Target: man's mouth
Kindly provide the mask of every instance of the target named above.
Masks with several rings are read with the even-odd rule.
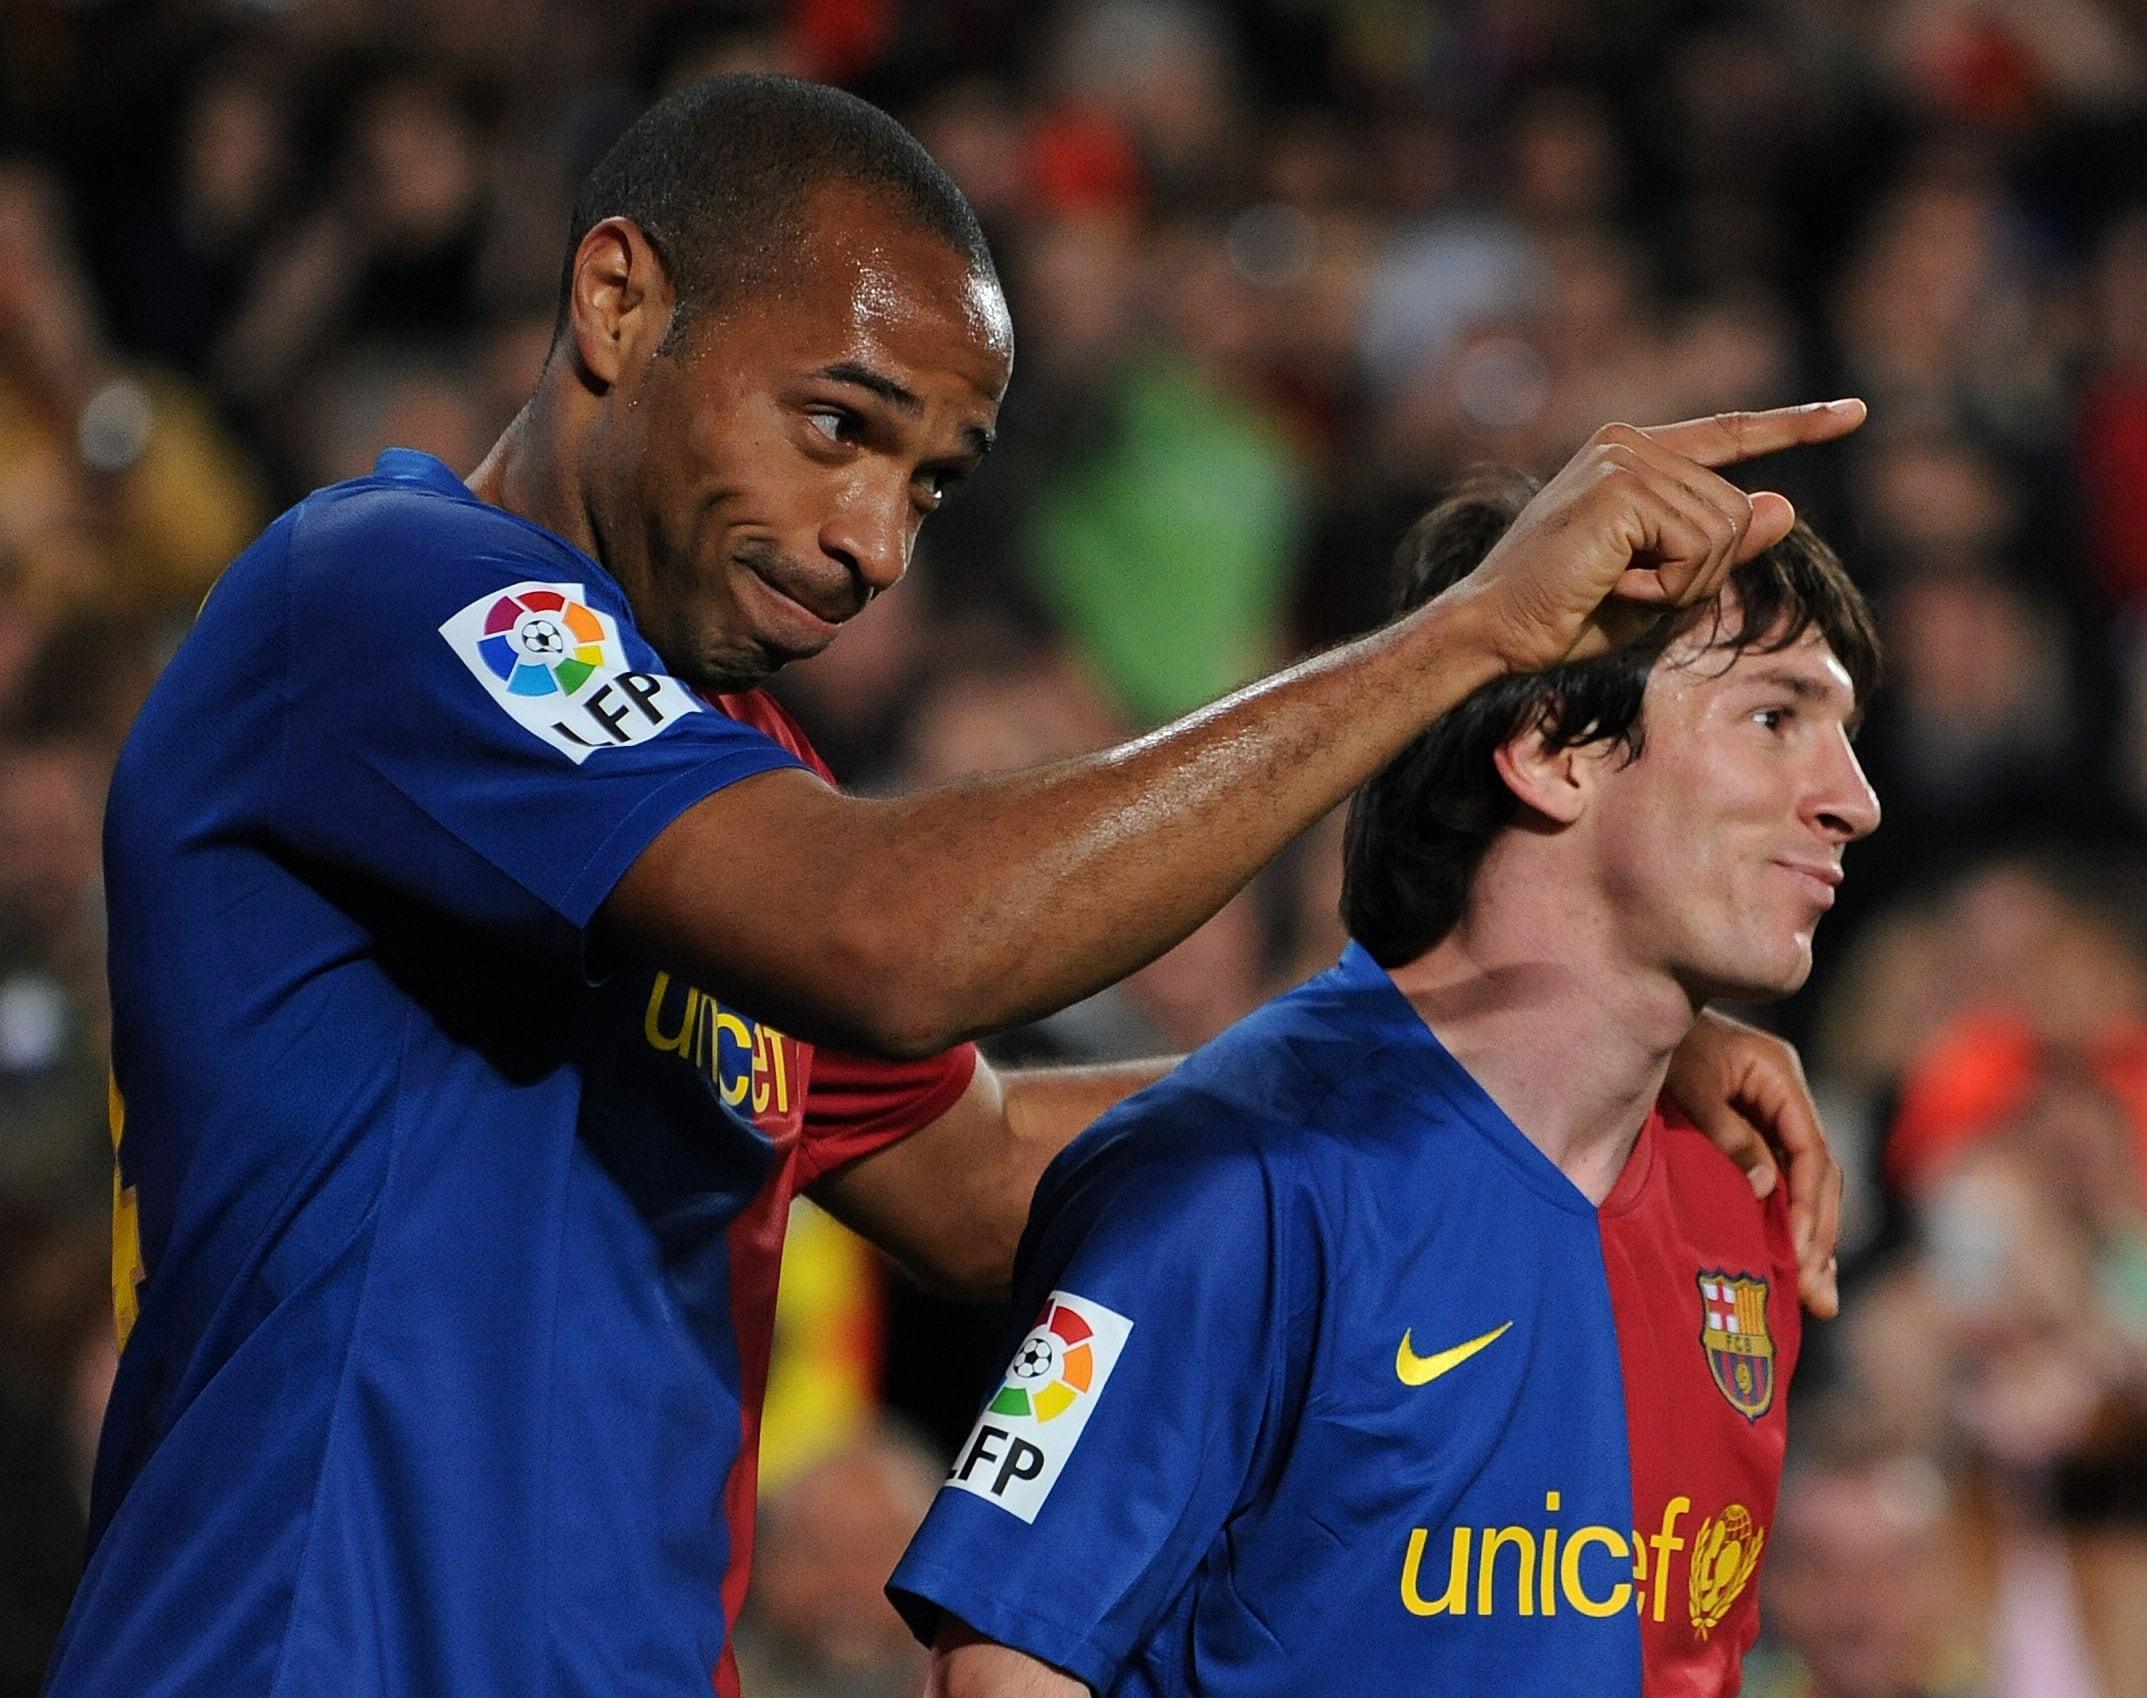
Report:
[[[815,631],[824,640],[861,609],[862,602],[851,582],[822,586],[812,585],[810,575],[781,560],[740,553],[737,561],[800,623]]]
[[[1775,863],[1804,885],[1821,909],[1832,908],[1843,876],[1841,866],[1830,861],[1804,861],[1782,860]]]

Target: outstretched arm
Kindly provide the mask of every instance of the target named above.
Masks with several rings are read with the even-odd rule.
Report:
[[[1537,495],[1473,575],[1437,599],[1378,632],[1270,678],[1144,738],[1093,757],[885,800],[847,798],[799,771],[764,773],[703,800],[664,830],[621,879],[599,916],[609,942],[713,984],[790,1030],[850,1047],[911,1056],[1058,1008],[1126,974],[1192,931],[1272,856],[1401,749],[1424,726],[1492,677],[1603,651],[1663,611],[1713,594],[1731,567],[1780,539],[1794,515],[1779,495],[1747,496],[1707,468],[1854,429],[1863,407],[1851,402],[1695,421],[1650,431],[1607,426]]]

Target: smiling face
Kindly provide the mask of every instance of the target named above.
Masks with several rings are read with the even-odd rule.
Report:
[[[615,383],[591,440],[590,511],[604,561],[624,587],[643,633],[676,674],[705,689],[741,689],[826,646],[842,624],[903,575],[922,520],[987,451],[1012,359],[1011,329],[998,285],[953,248],[864,192],[831,186],[812,198],[805,241],[776,282],[673,333]]]
[[[1706,626],[1674,644],[1648,677],[1643,710],[1644,748],[1636,760],[1599,747],[1585,756],[1595,771],[1584,831],[1618,951],[1635,967],[1668,972],[1695,999],[1764,1000],[1796,990],[1810,973],[1815,926],[1834,901],[1844,845],[1876,828],[1880,808],[1849,743],[1857,703],[1849,675],[1815,627],[1777,653],[1745,649],[1725,666],[1722,648],[1708,648]]]

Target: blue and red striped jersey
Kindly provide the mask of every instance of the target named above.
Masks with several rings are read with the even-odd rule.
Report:
[[[391,450],[373,476],[317,493],[281,519],[225,574],[141,715],[116,772],[106,834],[118,1164],[115,1285],[125,1343],[96,1467],[89,1566],[49,1682],[53,1695],[736,1692],[728,1645],[751,1541],[755,1440],[783,1228],[794,1189],[936,1117],[963,1091],[975,1062],[967,1050],[906,1068],[819,1055],[710,988],[592,958],[589,924],[623,870],[684,808],[731,783],[813,759],[775,705],[757,694],[704,703],[663,672],[614,580],[566,541],[476,499],[435,459]]]
[[[1611,1196],[1594,1207],[1456,1062],[1375,962],[1353,945],[1338,967],[1256,1013],[1102,1120],[1059,1157],[1040,1185],[1017,1273],[1023,1334],[889,1590],[922,1637],[945,1612],[1112,1695],[1198,1694],[1210,1698],[1401,1691],[1469,1698],[1689,1698],[1737,1691],[1739,1660],[1757,1631],[1755,1574],[1774,1512],[1800,1321],[1785,1202],[1757,1203],[1737,1167],[1670,1111],[1650,1117]]]

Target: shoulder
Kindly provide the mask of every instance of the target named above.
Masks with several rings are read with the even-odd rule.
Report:
[[[1063,1210],[1092,1211],[1119,1197],[1217,1220],[1286,1209],[1290,1200],[1318,1193],[1335,1161],[1347,1159],[1389,1114],[1384,1101],[1393,1084],[1380,1059],[1391,1043],[1386,1010],[1331,972],[1271,1001],[1189,1056],[1161,1081],[1115,1106],[1055,1159],[1038,1188],[1034,1218],[1044,1220]]]
[[[590,600],[621,603],[609,611],[624,612],[623,602],[598,564],[560,536],[474,496],[436,460],[393,450],[382,458],[382,471],[406,461],[422,471],[359,478],[313,492],[286,517],[293,600],[299,604],[365,611],[389,623],[439,623],[476,596],[533,582],[587,591]]]

